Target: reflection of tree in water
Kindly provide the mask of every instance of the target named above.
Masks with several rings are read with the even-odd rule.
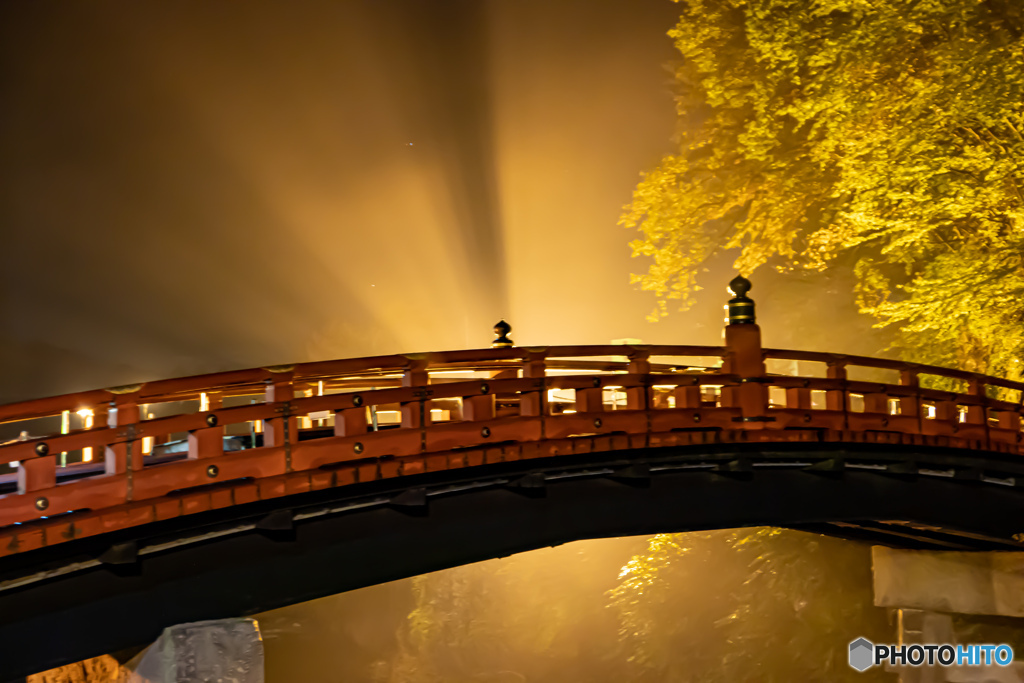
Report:
[[[615,650],[617,623],[602,596],[615,585],[615,577],[622,562],[645,545],[643,539],[614,539],[597,542],[576,543],[434,573],[413,579],[416,605],[401,633],[401,645],[387,682],[508,683],[543,681],[589,680],[597,683],[622,681],[625,671]]]
[[[608,594],[620,620],[619,636],[636,681],[723,681],[756,679],[762,681],[825,680],[892,680],[892,676],[876,670],[861,675],[848,667],[846,651],[849,642],[862,635],[875,642],[889,642],[894,632],[884,609],[873,607],[870,549],[867,545],[793,531],[766,528],[659,535],[651,538],[646,552],[634,556],[621,571],[619,584]]]
[[[846,666],[846,647],[858,635],[886,643],[894,633],[884,610],[872,606],[870,551],[866,545],[773,528],[658,535],[652,538],[586,542],[443,571],[414,579],[416,605],[401,633],[400,651],[388,673],[375,680],[391,683],[445,683],[588,680],[596,683],[748,680],[777,681],[808,680],[892,680],[882,672],[858,675]]]

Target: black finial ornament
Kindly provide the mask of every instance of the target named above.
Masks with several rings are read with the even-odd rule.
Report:
[[[729,289],[735,296],[728,303],[728,310],[729,316],[728,321],[729,325],[746,324],[755,324],[755,318],[754,301],[747,296],[752,286],[749,280],[741,276],[737,276],[729,284]]]
[[[512,327],[502,319],[493,327],[496,338],[492,343],[492,348],[505,348],[514,346],[513,342],[508,336],[512,329]]]

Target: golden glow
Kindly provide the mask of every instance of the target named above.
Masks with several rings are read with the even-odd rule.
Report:
[[[82,408],[77,411],[77,415],[84,420],[84,429],[91,429],[93,426],[94,414],[92,410],[87,408]],[[90,461],[92,458],[92,448],[87,448],[83,450],[83,461]]]
[[[142,439],[142,451],[143,455],[147,455],[152,453],[154,445],[154,437],[149,436]]]
[[[209,401],[207,393],[203,392],[200,396],[200,412],[205,412],[209,410]]]
[[[83,462],[88,462],[92,461],[93,457],[93,447],[84,447],[83,450]]]
[[[263,432],[263,420],[255,420],[253,423],[254,427],[254,431],[258,434]]]
[[[441,409],[431,409],[431,419],[437,421],[446,421],[450,420],[450,411]]]
[[[324,388],[324,384],[323,380],[319,380],[318,385],[317,396],[323,396]]]
[[[66,410],[62,412],[61,421],[61,434],[68,434],[70,430],[70,410]],[[67,451],[62,451],[60,455],[60,466],[63,467],[67,464]]]
[[[562,402],[571,403],[575,402],[575,390],[571,389],[548,389],[548,402]]]
[[[312,429],[312,419],[308,415],[300,417],[300,428],[305,429]]]

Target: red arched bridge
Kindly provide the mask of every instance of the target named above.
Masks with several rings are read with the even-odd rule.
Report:
[[[1020,382],[936,367],[874,358],[762,348],[746,280],[736,279],[723,346],[645,345],[515,347],[503,322],[493,348],[305,363],[166,380],[0,406],[0,420],[21,437],[0,447],[0,462],[17,466],[0,498],[0,659],[12,677],[153,639],[166,624],[254,612],[399,577],[580,538],[762,524],[794,527],[913,548],[1018,550],[1024,512]]]

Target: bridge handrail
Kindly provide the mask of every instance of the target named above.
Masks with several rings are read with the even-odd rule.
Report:
[[[227,391],[234,389],[253,389],[256,394],[276,375],[288,373],[295,380],[315,380],[342,377],[373,377],[388,373],[403,372],[415,363],[424,363],[429,370],[442,370],[466,364],[524,361],[529,358],[556,359],[591,357],[621,357],[640,352],[658,356],[701,357],[721,357],[725,349],[719,346],[667,345],[630,346],[624,345],[576,345],[542,347],[488,348],[416,354],[403,354],[312,362],[221,372],[145,382],[134,385],[91,390],[0,405],[0,424],[31,419],[58,416],[64,411],[94,406],[109,402],[117,392],[134,387],[139,403],[156,403],[195,399],[200,392]],[[566,363],[567,368],[585,367]]]
[[[1024,392],[1024,383],[923,364],[841,354],[762,348],[756,324],[729,324],[724,345],[599,345],[491,348],[320,361],[207,374],[76,393],[0,406],[0,423],[49,418],[84,407],[97,409],[96,426],[0,445],[0,463],[18,461],[18,493],[0,495],[0,537],[22,534],[3,525],[39,524],[53,514],[84,510],[94,526],[71,529],[70,534],[99,533],[113,523],[103,516],[107,510],[150,510],[123,524],[140,524],[156,514],[189,514],[179,491],[205,490],[211,484],[239,482],[226,505],[253,495],[287,495],[283,477],[305,477],[303,486],[338,485],[340,468],[380,478],[442,466],[469,466],[468,449],[478,449],[478,460],[501,444],[550,444],[545,453],[571,452],[578,439],[617,438],[619,444],[676,443],[678,432],[761,434],[760,440],[813,439],[815,434],[883,434],[956,440],[964,448],[1022,454],[1021,403],[988,397],[987,386]],[[106,473],[59,484],[54,455],[84,448],[100,449]],[[187,433],[187,460],[148,463],[134,443]],[[263,425],[263,445],[229,453],[224,448],[225,427],[245,423]],[[194,400],[207,393],[207,409],[149,419],[140,410],[145,405]],[[827,377],[768,373],[765,361],[823,362]],[[313,414],[333,415],[333,435],[300,440],[297,418]],[[853,366],[900,372],[895,383],[849,379],[847,370]],[[933,375],[967,382],[965,393],[919,387],[920,375]],[[393,429],[378,429],[374,408],[399,412],[401,422]],[[433,400],[453,407],[455,418],[432,422]],[[224,407],[223,397],[260,396],[258,403]],[[565,397],[550,393],[555,390],[573,390],[572,406]]]
[[[973,381],[992,386],[1020,391],[1024,391],[1024,382],[1017,381],[966,371],[912,362],[836,353],[774,349],[763,349],[764,359],[792,360],[810,362],[818,362],[833,366],[857,366],[908,372],[918,375],[934,375],[968,382]]]

